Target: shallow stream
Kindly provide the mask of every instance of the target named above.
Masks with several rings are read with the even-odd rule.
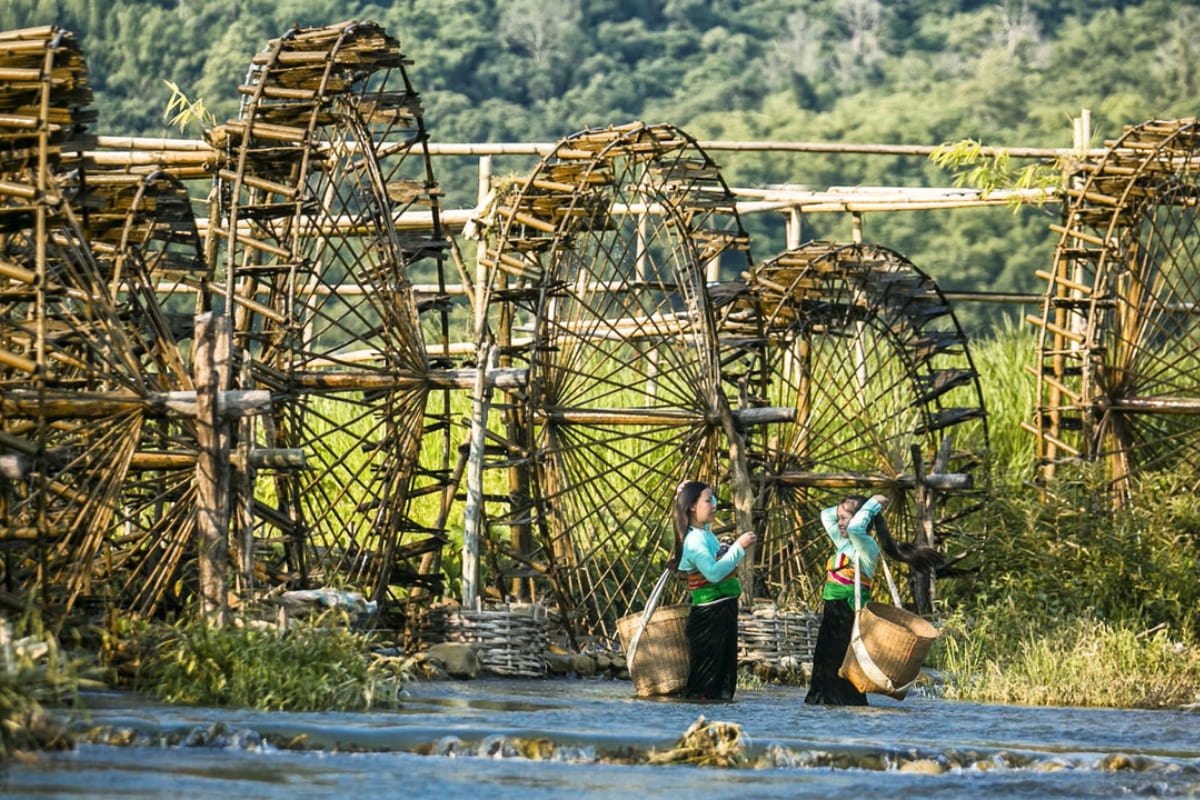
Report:
[[[922,697],[898,701],[872,695],[870,708],[838,709],[805,706],[803,689],[776,687],[740,691],[734,704],[703,704],[635,699],[630,682],[562,679],[417,683],[410,688],[407,706],[396,711],[365,713],[272,713],[163,706],[126,693],[89,695],[88,740],[71,752],[39,754],[35,762],[13,762],[0,778],[0,798],[262,798],[266,800],[326,797],[463,799],[510,800],[677,797],[755,799],[844,796],[904,798],[1030,798],[1200,797],[1200,713],[1185,711],[1131,711],[979,705]],[[727,769],[686,765],[659,766],[629,763],[631,754],[668,751],[701,714],[708,720],[737,723],[748,740],[746,767]]]

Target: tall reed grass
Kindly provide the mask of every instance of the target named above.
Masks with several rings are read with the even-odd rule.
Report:
[[[1200,520],[1193,490],[1194,477],[1173,471],[1141,475],[1137,505],[1119,510],[1097,506],[1102,480],[1088,464],[1076,467],[1051,486],[1034,485],[1034,437],[1019,426],[1033,415],[1033,379],[1024,371],[1036,353],[1030,332],[1010,326],[972,347],[989,413],[993,487],[987,508],[981,514],[989,532],[974,575],[948,594],[946,631],[930,661],[945,672],[949,697],[985,702],[1124,707],[1160,707],[1200,701],[1200,582],[1196,581]]]
[[[1059,620],[1043,620],[1035,626],[1015,605],[1001,604],[954,616],[945,624],[936,659],[944,673],[947,698],[1006,704],[1132,708],[1161,708],[1200,702],[1200,652],[1193,637],[1177,638],[1179,632],[1168,625],[1142,630],[1127,623],[1108,622],[1091,615]]]

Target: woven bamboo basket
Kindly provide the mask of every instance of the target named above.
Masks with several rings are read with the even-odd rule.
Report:
[[[855,685],[860,692],[884,694],[901,700],[905,697],[911,683],[917,676],[928,652],[939,633],[933,625],[921,617],[896,606],[870,602],[859,612],[858,624],[865,652],[885,678],[882,682],[867,674],[874,671],[870,665],[861,663],[852,644],[847,650],[839,674]]]
[[[685,629],[691,605],[661,606],[655,610],[640,639],[632,663],[627,666],[638,696],[643,697],[675,694],[685,688],[690,661]],[[639,612],[621,618],[616,622],[623,651],[628,652],[630,644],[640,627],[643,614]]]

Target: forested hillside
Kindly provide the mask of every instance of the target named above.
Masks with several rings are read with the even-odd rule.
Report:
[[[391,5],[340,0],[7,0],[0,8],[0,30],[55,23],[78,33],[91,67],[100,133],[199,137],[199,129],[172,130],[163,118],[173,81],[222,120],[237,115],[237,86],[253,53],[292,25],[309,26],[357,18],[378,21],[402,42],[434,141],[552,141],[582,128],[638,120],[674,123],[698,139],[755,139],[932,145],[967,138],[998,146],[1065,147],[1071,145],[1071,119],[1087,107],[1093,114],[1094,146],[1151,117],[1192,117],[1200,103],[1200,7],[1176,0],[928,0],[922,3],[875,0],[399,0]],[[1033,272],[1051,258],[1053,208],[963,212],[896,212],[867,218],[866,237],[903,253],[949,288],[1037,291]],[[949,185],[953,177],[921,157],[721,153],[719,157],[733,186]],[[440,159],[437,170],[451,208],[474,203],[475,167],[470,159]],[[806,222],[805,237],[849,238],[848,222],[840,216]],[[760,258],[778,249],[763,221],[751,221]],[[524,170],[529,162],[514,158],[496,163],[497,172]]]

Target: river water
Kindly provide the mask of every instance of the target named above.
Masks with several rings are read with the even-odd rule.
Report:
[[[870,708],[840,709],[805,706],[803,688],[775,687],[739,691],[734,703],[710,704],[635,699],[631,683],[614,680],[494,680],[412,684],[404,709],[369,713],[277,713],[163,706],[126,693],[88,695],[87,741],[68,753],[40,753],[33,762],[12,762],[0,777],[0,798],[262,798],[266,800],[342,797],[370,800],[429,797],[441,800],[513,800],[675,797],[761,799],[873,796],[916,799],[1200,797],[1200,713],[979,705],[915,695],[901,702],[872,694]],[[701,715],[708,721],[737,723],[747,741],[747,766],[734,768],[639,764],[630,754],[668,751]]]

